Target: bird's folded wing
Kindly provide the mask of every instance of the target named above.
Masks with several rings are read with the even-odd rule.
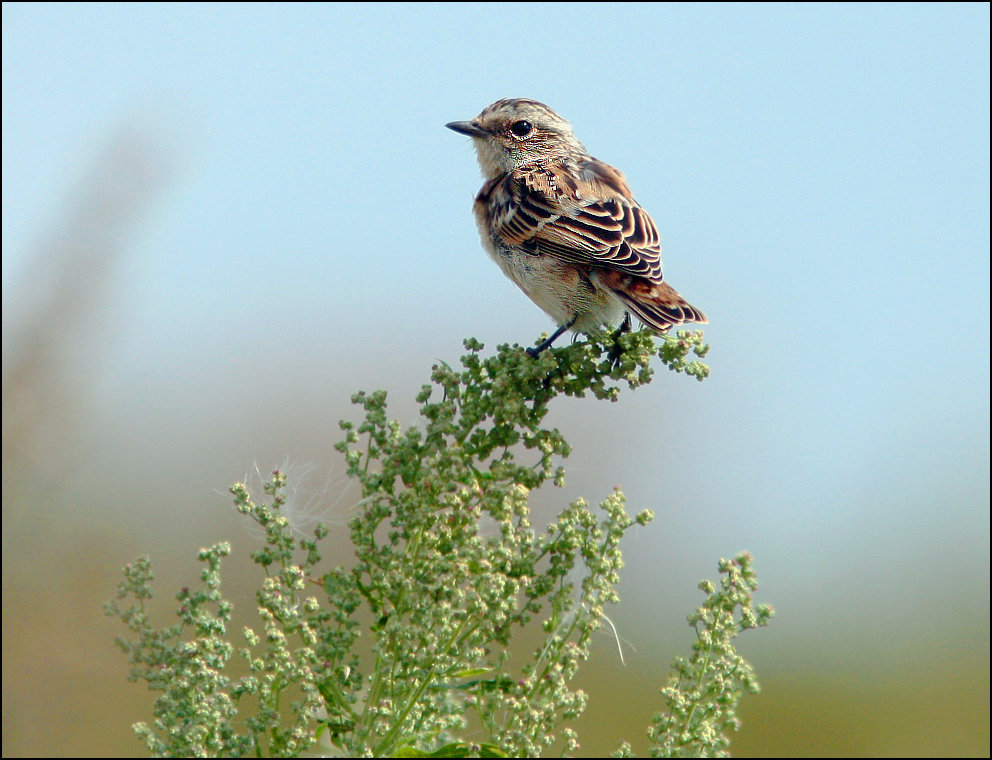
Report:
[[[600,267],[642,277],[653,282],[662,282],[661,250],[657,228],[648,214],[631,198],[622,174],[601,162],[585,162],[579,179],[560,166],[529,167],[509,174],[490,195],[490,212],[495,232],[507,242],[573,263]]]

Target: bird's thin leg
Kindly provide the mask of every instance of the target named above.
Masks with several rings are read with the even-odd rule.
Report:
[[[624,319],[616,332],[612,335],[613,345],[610,350],[608,356],[613,367],[617,364],[622,353],[622,349],[619,343],[619,337],[623,334],[631,330],[631,319],[630,312],[625,312]]]
[[[571,328],[577,319],[577,315],[566,323],[562,325],[548,338],[535,348],[528,347],[526,351],[531,357],[535,357],[543,351],[552,345],[552,343],[566,331]]]

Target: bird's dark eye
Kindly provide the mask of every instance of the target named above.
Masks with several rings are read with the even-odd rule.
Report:
[[[510,130],[518,137],[526,137],[532,131],[533,127],[529,121],[521,120],[511,124]]]

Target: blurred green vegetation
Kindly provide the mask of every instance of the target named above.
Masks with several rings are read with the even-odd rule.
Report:
[[[174,588],[193,579],[195,550],[220,536],[232,535],[243,548],[256,539],[244,533],[231,507],[218,502],[201,510],[202,519],[163,529],[156,517],[168,512],[168,498],[147,503],[130,527],[80,517],[87,509],[80,496],[62,493],[58,500],[40,483],[33,489],[4,481],[3,756],[132,756],[142,750],[129,725],[150,716],[153,694],[125,680],[126,664],[113,644],[120,623],[103,615],[102,605],[117,585],[120,565],[156,537],[152,552],[161,589]],[[829,650],[823,643],[809,647],[807,663],[793,664],[804,642],[790,642],[789,668],[777,662],[773,646],[755,654],[745,637],[741,652],[756,664],[763,692],[744,701],[741,711],[744,727],[730,746],[734,756],[987,756],[989,752],[989,666],[987,633],[976,620],[968,627],[936,627],[942,634],[889,642],[896,655],[872,666],[860,650],[857,616],[845,621],[851,634]],[[623,738],[643,755],[649,718],[663,706],[660,693],[671,655],[685,651],[692,634],[660,640],[628,621],[620,637],[637,634],[638,652],[625,651],[626,666],[619,663],[615,642],[604,635],[575,683],[592,696],[586,713],[577,723],[582,757],[609,754]],[[242,605],[241,614],[253,608],[250,583],[239,588],[238,558],[229,559],[229,596]],[[858,666],[840,670],[826,665],[848,659]],[[124,510],[142,498],[137,492],[116,507]],[[165,595],[159,599],[164,619],[171,602]],[[765,585],[762,594],[772,598],[774,590]]]

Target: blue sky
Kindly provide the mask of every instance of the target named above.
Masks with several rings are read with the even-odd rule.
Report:
[[[482,254],[470,208],[481,179],[469,140],[442,128],[503,97],[535,97],[567,117],[592,154],[619,167],[661,230],[667,279],[709,316],[711,378],[703,384],[668,375],[610,407],[562,403],[559,424],[576,447],[567,494],[599,499],[620,482],[635,509],[651,506],[659,513],[652,534],[629,549],[633,575],[680,567],[672,586],[689,588],[723,555],[750,548],[772,597],[798,611],[781,631],[827,630],[839,611],[877,609],[879,588],[891,595],[879,616],[890,633],[926,604],[940,607],[954,579],[969,578],[959,591],[979,600],[968,625],[988,626],[989,465],[989,9],[986,4],[770,5],[53,5],[3,4],[3,279],[4,361],[46,270],[37,253],[113,134],[130,129],[161,170],[152,202],[129,235],[103,315],[94,320],[87,396],[94,424],[86,462],[113,464],[162,484],[181,475],[200,488],[223,488],[254,461],[325,460],[352,390],[384,385],[410,423],[413,397],[434,359],[456,360],[462,336],[474,335],[488,344],[531,341],[553,325]],[[646,608],[656,604],[636,584],[628,593]]]

